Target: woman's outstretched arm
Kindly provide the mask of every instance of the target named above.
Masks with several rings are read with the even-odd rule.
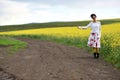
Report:
[[[91,22],[86,26],[78,26],[79,29],[86,29],[91,26]]]

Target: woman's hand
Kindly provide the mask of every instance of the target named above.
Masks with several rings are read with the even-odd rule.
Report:
[[[79,29],[81,29],[81,26],[76,27]]]
[[[79,26],[76,28],[81,29],[86,29],[86,27]]]

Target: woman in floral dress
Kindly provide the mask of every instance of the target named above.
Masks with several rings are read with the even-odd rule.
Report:
[[[79,26],[78,27],[78,28],[85,29],[89,27],[91,28],[91,32],[89,37],[88,40],[88,45],[87,43],[88,46],[93,48],[94,52],[93,55],[94,53],[94,58],[99,58],[99,48],[101,47],[100,43],[101,33],[101,23],[100,22],[96,20],[96,16],[97,18],[96,14],[92,14],[90,15],[93,21],[91,21],[88,25],[83,27]]]

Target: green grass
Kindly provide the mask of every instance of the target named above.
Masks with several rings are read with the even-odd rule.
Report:
[[[82,37],[70,37],[64,36],[66,37],[62,36],[64,37],[59,37],[51,35],[17,35],[17,36],[13,36],[15,37],[20,36],[18,37],[22,37],[25,38],[23,37],[28,38],[37,39],[45,41],[50,41],[59,43],[71,46],[76,46],[81,48],[85,48],[87,46],[85,46],[87,41],[87,37],[82,38],[84,37],[80,38]]]
[[[0,36],[0,46],[7,47],[8,47],[7,50],[8,55],[12,54],[21,49],[24,49],[27,45],[28,44],[22,41],[18,40],[17,40],[13,38],[4,36]]]

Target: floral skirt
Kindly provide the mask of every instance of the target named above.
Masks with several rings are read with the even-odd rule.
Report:
[[[101,47],[100,42],[100,36],[99,35],[101,34],[95,33],[91,33],[88,40],[88,44],[86,44],[90,47],[99,48]]]

